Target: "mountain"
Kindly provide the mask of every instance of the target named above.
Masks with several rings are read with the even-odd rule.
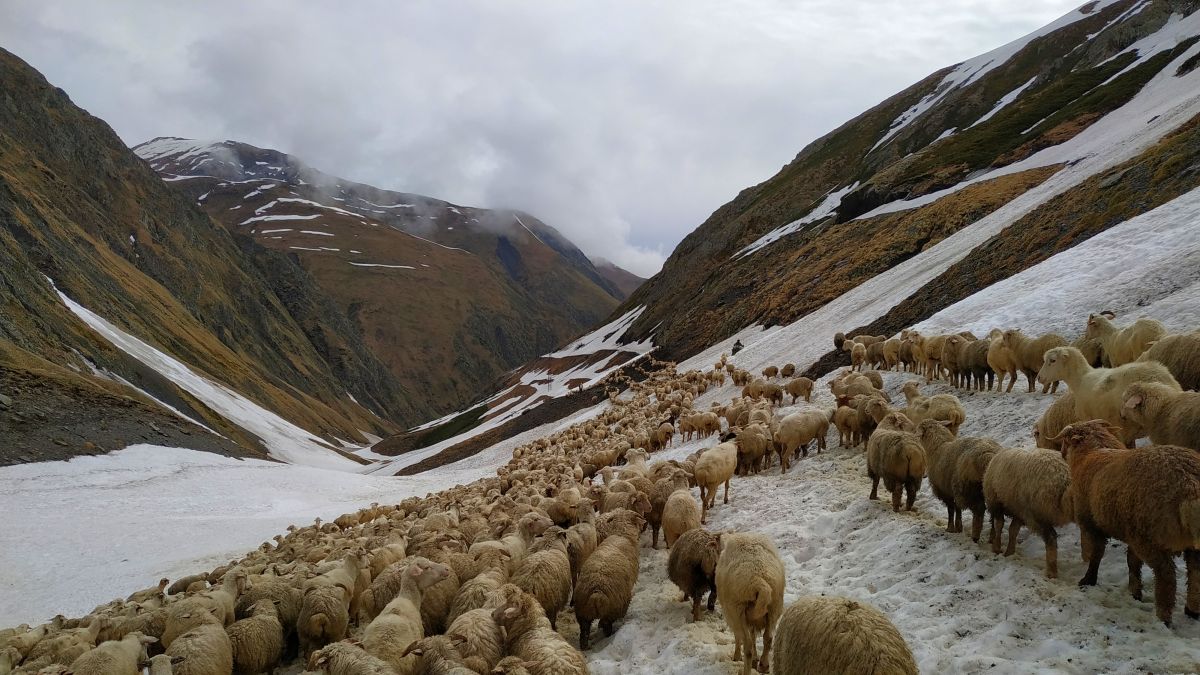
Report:
[[[595,266],[597,270],[619,293],[620,299],[624,300],[643,284],[646,280],[606,260],[601,259],[596,261]]]
[[[742,191],[679,243],[659,274],[639,287],[609,319],[642,309],[626,340],[652,339],[664,356],[684,358],[752,326],[786,325],[806,316],[876,276],[932,251],[936,260],[913,272],[920,284],[895,298],[888,313],[857,324],[846,317],[839,327],[889,334],[1134,216],[1154,208],[1200,184],[1195,73],[1200,25],[1197,3],[1174,0],[1106,0],[1089,3],[1028,36],[931,75],[813,142],[770,179]],[[818,372],[843,358],[829,353]]]
[[[366,442],[369,434],[387,434],[397,427],[374,411],[402,420],[424,414],[423,397],[404,391],[305,271],[287,257],[226,231],[165,182],[125,146],[108,125],[75,106],[67,95],[14,55],[0,49],[0,211],[0,408],[0,462],[8,463],[100,452],[150,440],[239,454],[287,456],[292,442],[270,443],[281,432],[306,435],[314,453],[328,456],[328,463],[350,465],[362,460],[342,456],[332,439]]]
[[[527,213],[466,207],[419,195],[391,191],[330,176],[285,153],[232,141],[206,143],[177,138],[158,138],[134,147],[175,191],[187,197],[235,236],[296,262],[334,302],[372,352],[404,390],[422,399],[421,416],[401,415],[392,418],[413,424],[474,402],[505,373],[592,327],[626,297],[631,275],[618,273],[612,281],[560,232]],[[266,274],[283,298],[291,282]]]

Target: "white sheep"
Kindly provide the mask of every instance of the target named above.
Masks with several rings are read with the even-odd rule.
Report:
[[[1089,314],[1085,337],[1091,339],[1099,339],[1103,348],[1103,352],[1110,366],[1115,367],[1134,362],[1156,341],[1164,337],[1167,333],[1166,327],[1159,321],[1147,318],[1139,318],[1133,324],[1119,329],[1112,322],[1113,315],[1109,313]]]
[[[916,429],[911,421],[901,413],[889,413],[867,441],[867,463],[868,475],[872,482],[870,500],[878,500],[878,486],[881,479],[892,496],[893,511],[899,512],[902,491],[907,494],[906,509],[910,511],[914,510],[914,503],[922,481],[926,473],[926,456],[919,440],[912,432],[900,429]]]
[[[424,637],[424,626],[420,610],[423,591],[451,575],[448,567],[416,556],[409,561],[400,592],[365,629],[362,640],[363,647],[370,654],[390,665],[398,675],[409,675],[415,671],[416,659],[411,656],[404,656],[404,649],[410,644]]]
[[[590,643],[590,633],[592,622],[597,621],[607,637],[613,634],[615,621],[625,616],[632,598],[639,571],[638,535],[640,531],[642,519],[635,514],[630,513],[627,525],[620,528],[620,532],[606,536],[584,563],[574,590],[575,615],[579,626],[580,649],[587,649]]]
[[[992,519],[991,545],[993,553],[1000,553],[1005,516],[1011,516],[1008,545],[1004,552],[1005,557],[1014,553],[1020,527],[1027,525],[1044,540],[1046,549],[1046,577],[1057,578],[1057,528],[1072,521],[1074,512],[1070,473],[1066,462],[1058,452],[1041,448],[1029,450],[1009,448],[996,453],[992,458],[984,474],[983,487],[985,500]]]
[[[1183,334],[1167,335],[1154,342],[1137,360],[1142,361],[1158,361],[1168,368],[1184,390],[1200,391],[1200,332]]]
[[[1002,339],[1002,343],[1011,353],[1018,369],[1025,374],[1028,382],[1028,392],[1034,392],[1034,381],[1043,363],[1044,356],[1048,350],[1066,345],[1067,341],[1060,336],[1051,333],[1035,338],[1030,338],[1026,336],[1018,329],[1005,330]],[[1057,390],[1057,380],[1050,380],[1043,383],[1043,393]],[[1005,391],[1011,392],[1015,377],[1009,384]]]
[[[165,651],[168,656],[181,659],[173,670],[174,675],[228,675],[232,672],[233,664],[232,648],[226,631],[218,624],[212,623],[199,626],[190,630],[177,638]]]
[[[672,493],[664,506],[662,524],[666,545],[669,550],[681,536],[690,531],[701,527],[702,510],[690,492],[686,490],[680,490]]]
[[[542,606],[553,629],[556,629],[556,621],[558,613],[568,602],[572,589],[572,580],[570,563],[567,553],[567,531],[553,528],[544,532],[542,540],[548,542],[548,547],[529,554],[514,573],[511,582],[537,599]]]
[[[331,643],[312,653],[307,662],[307,671],[314,673],[324,673],[328,675],[397,675],[389,665],[369,654],[358,645],[344,641]]]
[[[1180,446],[1200,450],[1200,393],[1178,391],[1165,384],[1151,382],[1140,382],[1129,385],[1123,394],[1122,419],[1135,435],[1148,436],[1153,444]]]
[[[495,607],[481,607],[464,613],[455,618],[447,630],[447,635],[464,637],[465,641],[459,648],[465,664],[474,671],[481,673],[488,673],[504,655],[504,636],[492,616]]]
[[[239,675],[256,675],[260,673],[271,673],[281,660],[284,649],[284,631],[274,602],[267,599],[259,600],[252,608],[250,616],[235,622],[226,628],[233,655],[235,673]]]
[[[706,522],[707,512],[714,505],[717,489],[724,482],[725,490],[723,503],[727,504],[729,500],[729,484],[735,472],[737,464],[737,446],[735,442],[727,441],[704,451],[697,460],[694,475],[696,481],[699,486],[702,507],[701,522]]]
[[[493,612],[493,618],[506,634],[506,651],[509,655],[522,660],[532,675],[587,675],[588,669],[582,654],[565,641],[550,625],[536,599],[510,584],[502,588],[503,601]]]
[[[148,658],[146,651],[148,645],[158,641],[154,638],[136,632],[125,635],[121,640],[107,641],[75,659],[70,665],[71,672],[77,675],[137,675],[140,664]]]
[[[831,419],[835,410],[830,410],[809,410],[792,413],[784,417],[780,422],[774,438],[776,448],[781,461],[781,473],[786,473],[789,468],[789,456],[807,456],[809,442],[816,440],[818,452],[826,449],[826,439]]]
[[[1113,368],[1092,368],[1078,349],[1071,347],[1057,347],[1046,352],[1043,365],[1038,375],[1039,382],[1062,380],[1066,382],[1075,400],[1076,414],[1075,421],[1103,419],[1116,427],[1122,427],[1121,410],[1121,395],[1128,386],[1136,382],[1159,382],[1178,391],[1180,387],[1164,365],[1156,362],[1139,362],[1129,363]],[[1129,429],[1121,429],[1121,439],[1128,444],[1134,440],[1136,432]]]
[[[912,653],[899,631],[886,615],[865,603],[843,597],[829,596],[807,596],[799,598],[785,609],[780,618],[776,633],[776,646],[771,663],[771,672],[776,675],[880,674],[915,675],[919,672]]]
[[[757,665],[758,671],[767,672],[770,661],[770,653],[775,625],[782,611],[785,576],[783,564],[773,543],[763,535],[755,533],[730,533],[721,536],[721,550],[716,569],[717,594],[727,624],[736,638],[732,659],[742,661],[742,674],[747,675],[755,665],[758,633],[763,633],[763,651]]]

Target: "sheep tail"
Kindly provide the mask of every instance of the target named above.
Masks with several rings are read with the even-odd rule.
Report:
[[[767,614],[770,605],[772,594],[770,586],[763,579],[757,579],[752,582],[751,591],[753,597],[753,601],[748,611],[748,618],[756,622],[761,621]]]
[[[1182,503],[1179,507],[1179,515],[1184,529],[1191,537],[1195,547],[1200,548],[1200,499],[1193,499]]]
[[[324,635],[329,622],[328,616],[324,613],[318,613],[309,617],[308,622],[309,635]]]

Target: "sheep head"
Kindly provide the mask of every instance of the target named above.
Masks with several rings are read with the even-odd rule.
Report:
[[[1101,418],[1084,422],[1079,422],[1069,425],[1061,430],[1059,434],[1049,439],[1061,443],[1061,452],[1063,457],[1069,460],[1073,456],[1080,457],[1098,449],[1125,449],[1124,445],[1117,435],[1120,430]]]

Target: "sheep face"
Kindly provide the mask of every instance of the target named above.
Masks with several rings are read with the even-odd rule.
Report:
[[[1066,349],[1060,347],[1048,350],[1045,354],[1043,360],[1043,364],[1037,376],[1037,381],[1042,384],[1045,384],[1065,379],[1064,375],[1067,368],[1067,356]]]

